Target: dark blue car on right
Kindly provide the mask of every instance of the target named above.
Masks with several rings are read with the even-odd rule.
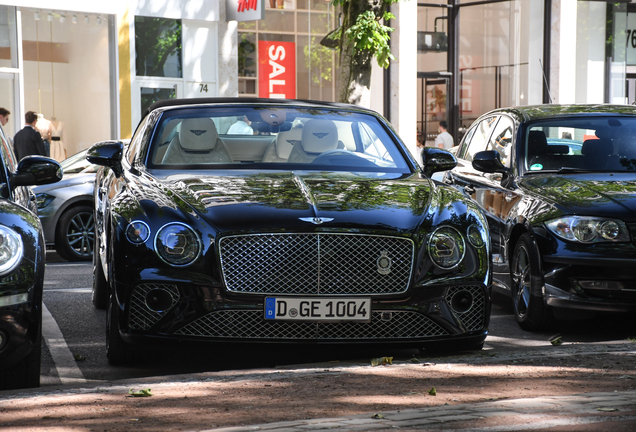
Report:
[[[474,122],[464,137],[457,152],[458,165],[444,176],[444,182],[453,185],[478,204],[487,217],[492,241],[494,290],[508,294],[512,299],[517,323],[526,330],[539,330],[549,327],[553,318],[568,318],[599,313],[622,313],[636,310],[636,121],[636,107],[603,105],[544,105],[502,109],[486,113]]]

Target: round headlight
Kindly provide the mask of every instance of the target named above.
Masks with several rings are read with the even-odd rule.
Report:
[[[485,242],[484,238],[480,229],[477,225],[472,225],[468,228],[467,235],[468,239],[470,243],[474,246],[478,248],[484,246]]]
[[[458,265],[464,257],[465,249],[465,243],[463,238],[459,231],[454,228],[447,226],[443,226],[434,231],[430,238],[428,245],[429,254],[434,263],[442,269],[450,269]]]
[[[20,235],[12,229],[4,226],[0,225],[0,275],[4,275],[14,270],[20,262],[23,255],[23,244]]]
[[[150,234],[150,230],[148,226],[145,222],[139,221],[132,221],[128,226],[126,230],[126,236],[131,243],[137,244],[141,244],[145,242],[149,238]]]
[[[155,238],[155,249],[158,255],[167,263],[174,266],[187,266],[196,260],[201,250],[201,243],[197,235],[189,226],[179,223],[170,223],[162,227],[158,232]]]
[[[620,234],[620,228],[618,224],[614,221],[609,220],[604,222],[600,224],[599,230],[599,234],[605,239],[610,240],[614,240],[618,238]]]

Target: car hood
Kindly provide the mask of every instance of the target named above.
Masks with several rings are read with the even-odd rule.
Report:
[[[551,175],[535,175],[526,177],[519,182],[519,186],[525,189],[532,195],[554,206],[566,214],[597,216],[617,218],[627,221],[636,221],[636,173],[600,173],[598,174],[576,174],[559,176]]]
[[[170,175],[157,179],[165,194],[175,193],[183,201],[217,228],[223,231],[253,231],[289,229],[305,229],[316,226],[345,228],[414,231],[419,225],[430,203],[431,185],[430,180],[411,174],[344,173],[281,172],[277,173],[255,173],[194,176],[180,174]]]

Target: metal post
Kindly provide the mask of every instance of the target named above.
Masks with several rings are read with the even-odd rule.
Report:
[[[547,104],[551,103],[550,84],[551,49],[551,22],[552,0],[544,0],[544,24],[543,47],[543,63],[542,61],[544,82],[543,91],[543,103]]]
[[[449,133],[453,136],[456,145],[458,144],[460,120],[460,89],[459,56],[459,7],[457,7],[457,0],[447,0],[449,5],[448,34],[448,40],[447,63],[448,70],[451,74],[447,94]]]

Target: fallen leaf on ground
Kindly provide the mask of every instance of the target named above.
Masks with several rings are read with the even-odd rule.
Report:
[[[371,365],[374,366],[390,364],[392,364],[392,361],[393,357],[381,357],[379,358],[375,358],[371,359]]]
[[[428,391],[429,395],[436,396],[436,391],[435,387],[433,387]]]
[[[149,388],[147,389],[143,389],[136,391],[135,391],[132,389],[129,390],[129,395],[133,396],[134,397],[147,397],[152,396],[151,389]]]
[[[378,413],[377,413],[373,415],[372,414],[371,418],[378,419],[382,419],[385,417],[382,414]]]
[[[562,344],[562,336],[559,334],[556,335],[549,338],[550,343],[554,346],[557,346]]]
[[[86,357],[80,354],[75,354],[74,357],[75,360],[78,361],[85,361],[86,359]]]

